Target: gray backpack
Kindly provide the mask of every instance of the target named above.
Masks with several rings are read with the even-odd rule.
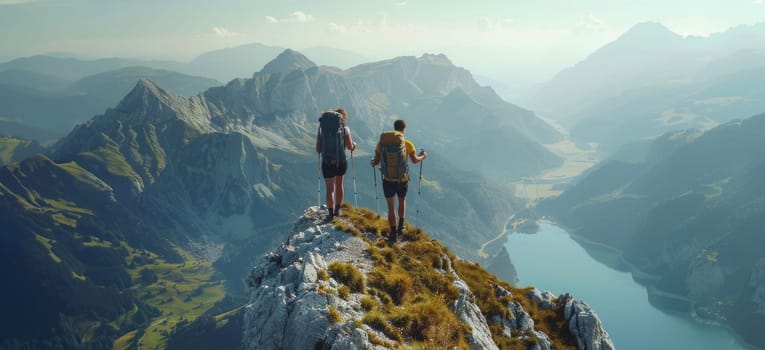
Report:
[[[344,143],[345,130],[342,115],[334,111],[328,111],[323,113],[319,119],[320,125],[322,163],[337,164],[345,161],[346,157]]]

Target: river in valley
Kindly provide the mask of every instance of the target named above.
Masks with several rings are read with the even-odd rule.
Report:
[[[518,272],[520,282],[519,286],[531,285],[541,290],[548,290],[557,295],[567,292],[590,305],[596,311],[617,348],[621,350],[702,349],[729,350],[748,349],[738,341],[734,333],[723,327],[702,324],[695,321],[687,314],[662,311],[649,302],[646,288],[634,281],[630,273],[616,270],[597,261],[563,229],[551,224],[541,224],[538,234],[510,234],[505,245]]]

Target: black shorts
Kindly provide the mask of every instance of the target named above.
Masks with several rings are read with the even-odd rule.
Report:
[[[401,183],[384,181],[383,180],[382,185],[385,198],[389,198],[395,195],[404,199],[408,190],[408,182],[399,182]]]
[[[330,162],[322,162],[322,172],[325,179],[332,178],[336,176],[342,176],[346,174],[347,168],[347,161],[341,161],[334,164]]]

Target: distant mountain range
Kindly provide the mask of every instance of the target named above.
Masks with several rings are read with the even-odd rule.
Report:
[[[762,229],[765,225],[765,183],[762,175],[765,170],[765,159],[759,151],[765,149],[765,113],[747,119],[729,122],[706,131],[690,130],[670,133],[654,140],[629,145],[593,169],[559,197],[541,203],[538,208],[542,213],[552,216],[576,235],[617,248],[628,263],[636,269],[635,277],[661,290],[692,299],[694,312],[703,317],[729,324],[748,341],[760,347],[765,346],[765,338],[760,330],[765,326],[765,240]]]
[[[597,50],[583,61],[559,73],[540,90],[532,105],[535,110],[562,123],[570,129],[571,137],[580,143],[591,142],[600,144],[601,155],[606,155],[628,142],[642,138],[657,136],[667,131],[688,128],[706,128],[737,118],[744,118],[765,110],[761,80],[765,65],[765,23],[752,26],[741,26],[707,37],[682,37],[658,23],[643,23],[635,26],[613,42]]]
[[[215,80],[187,75],[169,71],[142,67],[127,67],[111,71],[90,75],[76,81],[70,81],[42,73],[20,70],[0,71],[0,116],[5,123],[0,124],[0,134],[29,138],[44,141],[62,137],[72,129],[75,124],[84,122],[107,108],[115,106],[126,93],[130,91],[139,79],[152,79],[164,84],[175,93],[186,96],[196,95],[210,87],[223,84]]]
[[[211,77],[226,82],[236,78],[250,78],[253,73],[261,70],[265,64],[269,62],[286,48],[264,45],[255,43],[208,52],[199,56],[187,64],[177,66],[175,70],[190,74]],[[370,61],[366,57],[350,51],[327,47],[313,47],[300,50],[301,53],[319,64],[332,66],[344,69]]]
[[[480,153],[492,160],[485,167],[487,174],[516,166],[519,174],[537,171],[558,161],[535,141],[555,141],[561,136],[531,113],[502,101],[488,88],[478,86],[467,71],[453,65],[445,56],[404,57],[362,65],[346,71],[316,64],[295,51],[286,50],[250,79],[238,79],[191,97],[176,96],[153,81],[142,80],[114,107],[78,126],[48,152],[0,167],[1,257],[7,279],[0,326],[2,346],[120,348],[141,338],[145,346],[164,344],[178,327],[203,315],[217,315],[242,301],[241,279],[257,256],[276,243],[302,209],[317,199],[317,159],[313,149],[318,115],[328,107],[345,106],[354,137],[359,144],[352,174],[358,182],[359,205],[374,209],[374,170],[367,165],[380,131],[390,128],[393,120],[403,115],[410,123],[410,137],[432,154],[423,165],[422,196],[414,196],[413,184],[408,220],[426,228],[462,256],[477,259],[476,250],[502,230],[508,216],[524,207],[506,188],[484,178],[479,169],[460,170],[459,166],[471,163],[459,157]],[[94,77],[80,81],[81,89],[98,89],[104,80]],[[350,182],[346,180],[346,202],[354,200]],[[466,126],[454,133],[453,124]],[[506,149],[517,143],[520,149]]]
[[[107,108],[115,106],[139,79],[151,79],[176,94],[190,96],[236,78],[249,78],[285,49],[256,43],[205,53],[188,63],[169,61],[111,58],[90,60],[77,58],[70,55],[35,56],[15,59],[0,65],[0,134],[46,141],[63,136],[76,124],[84,121]],[[364,57],[349,51],[325,47],[315,47],[304,50],[308,55],[325,64],[346,68],[366,61]]]
[[[68,81],[78,80],[88,76],[129,67],[146,67],[177,72],[189,75],[205,77],[224,82],[237,78],[249,78],[286,48],[255,43],[211,51],[201,54],[189,62],[162,60],[148,60],[117,58],[86,59],[71,55],[54,54],[17,58],[6,62],[0,61],[0,72],[17,70],[31,72]],[[308,47],[300,52],[321,65],[327,65],[345,69],[370,61],[367,57],[351,51],[329,47]]]

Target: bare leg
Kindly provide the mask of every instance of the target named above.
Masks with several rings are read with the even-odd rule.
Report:
[[[328,209],[333,210],[334,206],[334,190],[335,192],[334,183],[334,178],[325,178],[326,190],[326,204]]]
[[[399,223],[398,227],[401,227],[403,224],[403,220],[405,218],[406,206],[406,198],[404,197],[400,197],[399,195],[398,199],[399,205],[398,210],[398,214],[399,220],[402,220],[402,222]]]
[[[334,178],[335,198],[335,202],[334,202],[336,206],[340,206],[342,204],[344,197],[344,195],[343,176],[335,176]]]
[[[395,207],[394,198],[396,198],[392,196],[390,197],[385,197],[388,210],[388,218],[389,224],[391,228],[395,228],[396,226],[396,222]]]

